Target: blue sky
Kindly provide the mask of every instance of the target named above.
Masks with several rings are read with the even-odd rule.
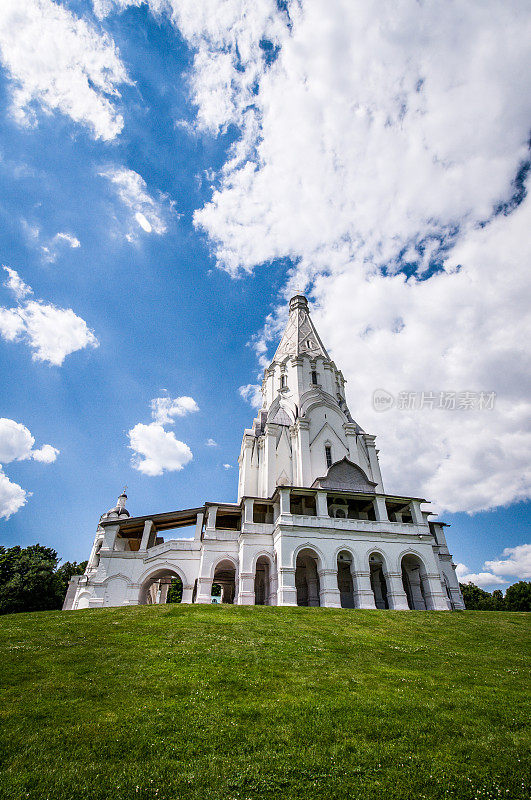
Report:
[[[19,300],[69,310],[86,323],[99,345],[77,327],[80,345],[64,355],[61,364],[46,359],[55,331],[41,331],[41,360],[27,335],[0,338],[1,417],[26,427],[35,441],[33,450],[50,445],[59,451],[55,459],[31,457],[26,447],[3,459],[4,476],[27,492],[25,505],[0,520],[0,544],[49,544],[65,559],[87,558],[99,515],[111,506],[125,483],[132,515],[201,505],[207,498],[234,501],[241,434],[255,414],[238,389],[253,383],[272,352],[292,286],[305,285],[314,305],[317,329],[345,373],[351,412],[364,428],[378,436],[387,489],[430,496],[451,524],[447,537],[463,574],[488,573],[477,580],[492,588],[527,574],[529,432],[524,428],[521,337],[513,333],[514,299],[522,295],[520,265],[502,262],[512,293],[501,297],[494,278],[485,273],[484,284],[492,289],[467,289],[454,283],[468,270],[472,287],[486,251],[499,256],[524,228],[525,196],[511,214],[496,213],[527,158],[528,119],[523,108],[508,114],[525,78],[524,45],[515,40],[526,4],[508,3],[506,18],[462,20],[452,3],[427,58],[413,32],[415,15],[423,14],[415,3],[396,21],[390,4],[382,12],[393,20],[393,43],[381,64],[356,55],[378,14],[374,4],[353,20],[346,4],[25,2],[22,21],[14,16],[10,0],[0,13],[0,260],[34,291]],[[192,397],[200,410],[177,416],[162,426],[194,454],[181,470],[162,465],[160,475],[145,474],[133,465],[128,435],[137,426],[156,425],[150,405],[154,398]],[[370,397],[375,389],[496,391],[498,407],[466,417],[432,412],[375,414]],[[458,131],[440,139],[441,121],[460,103],[468,109],[467,95],[458,96],[451,75],[446,86],[434,65],[447,48],[458,53],[447,71],[471,73],[469,91],[499,98],[499,109],[477,107],[469,120],[467,109],[456,124]],[[471,31],[497,23],[516,54],[504,71],[490,65],[503,54],[503,37],[492,55],[468,61],[451,33],[470,25]],[[41,16],[42,41],[63,42],[64,63],[53,58],[44,67],[27,52],[33,21]],[[6,271],[1,278],[0,308],[17,305]],[[410,123],[411,165],[402,169],[403,129]],[[94,53],[105,60],[108,83],[101,89]],[[492,342],[481,328],[486,313],[498,329]],[[79,109],[75,106],[80,68],[85,81]],[[475,149],[470,147],[468,125],[480,127]],[[408,72],[416,58],[426,84]],[[504,561],[491,573],[484,561]],[[328,31],[315,32],[320,14]],[[303,73],[304,93],[297,93],[297,82]],[[440,174],[431,172],[434,163],[443,163]]]

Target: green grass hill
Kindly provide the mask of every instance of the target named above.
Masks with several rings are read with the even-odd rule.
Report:
[[[44,612],[0,617],[0,797],[15,800],[108,800],[232,800],[312,798],[356,800],[529,798],[529,698],[528,664],[531,615],[495,612],[436,613],[257,607],[165,605],[69,612]]]

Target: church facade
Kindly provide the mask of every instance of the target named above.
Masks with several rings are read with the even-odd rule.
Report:
[[[263,404],[251,428],[244,431],[239,462],[238,502],[234,503],[207,502],[201,507],[132,518],[125,507],[127,497],[124,491],[115,507],[101,517],[85,574],[71,579],[63,609],[165,603],[170,586],[180,583],[183,603],[224,603],[377,609],[450,610],[465,608],[444,533],[444,525],[422,508],[423,498],[396,496],[384,490],[374,435],[369,435],[353,420],[347,405],[343,375],[330,358],[312,322],[306,298],[299,294],[291,299],[287,326],[271,364],[265,371],[262,387]],[[180,529],[192,526],[193,538],[178,538]]]

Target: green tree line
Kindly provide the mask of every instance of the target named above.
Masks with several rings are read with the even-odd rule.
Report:
[[[520,581],[508,587],[504,596],[502,590],[496,589],[491,593],[484,590],[472,583],[464,584],[459,584],[462,593],[466,608],[469,610],[510,611],[531,611],[531,582],[527,581]]]
[[[0,614],[20,612],[60,609],[63,603],[70,578],[74,575],[83,573],[88,562],[67,562],[60,564],[57,552],[51,548],[37,544],[22,548],[18,546],[7,548],[0,546]]]

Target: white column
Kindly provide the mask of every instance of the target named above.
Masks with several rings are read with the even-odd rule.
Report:
[[[276,455],[277,433],[277,426],[269,422],[265,427],[265,448],[264,452],[265,486],[265,497],[271,497],[276,487]]]
[[[280,500],[280,515],[291,514],[290,501],[290,490],[287,488],[282,488],[279,490]]]
[[[376,609],[375,601],[370,579],[370,574],[369,570],[364,572],[357,572],[353,575],[354,589],[354,603],[356,608],[365,609]]]
[[[355,464],[359,465],[359,458],[356,433],[356,425],[353,423],[344,423],[343,428],[345,434],[349,455],[349,459]]]
[[[385,501],[385,497],[381,495],[375,495],[375,510],[376,520],[380,522],[389,522]]]
[[[182,597],[181,604],[191,604],[192,602],[193,590],[193,586],[184,586],[183,584]]]
[[[291,567],[279,567],[278,572],[277,606],[297,606],[297,594],[295,584],[295,569]]]
[[[112,551],[114,549],[116,537],[119,530],[119,524],[115,524],[113,525],[108,525],[104,527],[104,531],[103,542],[102,547],[100,553],[104,550]]]
[[[202,604],[211,603],[212,580],[210,577],[199,577],[197,583],[197,588],[196,603]]]
[[[301,479],[299,475],[298,439],[297,429],[294,425],[289,427],[291,446],[291,461],[292,473],[291,480],[293,486],[301,486]]]
[[[410,505],[411,513],[414,524],[419,525],[425,525],[427,524],[422,514],[419,500],[411,500]]]
[[[255,439],[252,435],[244,434],[242,444],[242,448],[239,460],[239,469],[238,502],[240,502],[241,498],[246,494],[251,494],[250,487],[250,478],[252,466],[251,464],[252,454],[252,450]]]
[[[409,610],[409,606],[407,601],[407,597],[403,586],[401,573],[389,573],[383,573],[387,583],[387,597],[390,608],[396,610]]]
[[[238,595],[237,605],[254,605],[255,603],[254,578],[256,577],[250,572],[240,572],[239,578]]]
[[[210,531],[215,530],[216,525],[216,521],[217,511],[218,507],[213,505],[211,506],[207,506],[207,523],[206,528]]]
[[[148,549],[152,532],[155,533],[155,527],[153,521],[149,519],[145,521],[144,526],[141,542],[139,550],[141,551],[145,551]]]
[[[435,610],[444,611],[448,610],[448,605],[446,593],[442,586],[442,583],[439,574],[433,573],[427,573],[424,577],[423,584],[425,599],[428,610]]]
[[[318,517],[329,517],[327,501],[327,492],[322,490],[316,492],[316,508]]]
[[[309,429],[310,425],[309,421],[299,418],[296,423],[296,427],[298,439],[298,477],[301,486],[305,487],[309,485],[310,479],[310,457],[309,434]]]
[[[337,570],[331,569],[322,569],[319,571],[320,589],[320,604],[322,607],[341,608],[341,602],[340,593],[337,580]]]
[[[244,502],[244,506],[243,523],[253,523],[253,518],[254,498],[245,498]]]
[[[201,539],[204,516],[203,512],[198,512],[196,520],[195,533],[194,537],[196,541],[200,541]]]
[[[319,365],[319,371],[321,371],[322,375],[320,382],[324,390],[331,395],[337,400],[336,393],[335,377],[330,362],[322,361]]]
[[[374,488],[378,492],[383,492],[384,490],[375,444],[375,436],[365,434],[364,438],[368,449],[369,461],[372,473],[372,480],[378,485]]]

